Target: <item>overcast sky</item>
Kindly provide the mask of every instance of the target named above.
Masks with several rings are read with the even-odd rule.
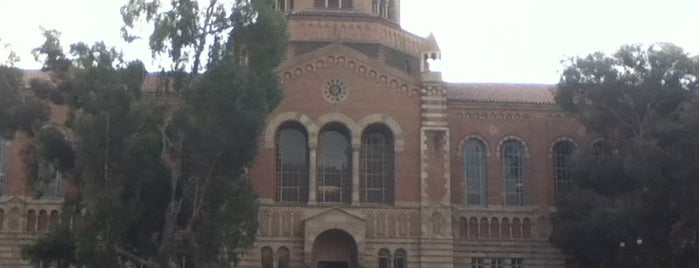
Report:
[[[595,51],[614,52],[621,44],[664,42],[672,42],[683,47],[692,54],[699,54],[699,0],[433,0],[402,0],[402,24],[405,29],[423,37],[434,31],[442,49],[443,57],[442,67],[445,80],[457,82],[494,82],[555,83],[558,79],[562,60],[571,56],[584,55]],[[109,45],[122,47],[128,59],[140,58],[147,64],[155,65],[149,58],[149,53],[144,42],[126,45],[119,37],[120,20],[119,7],[127,0],[0,0],[0,38],[2,43],[10,43],[13,50],[19,52],[22,61],[17,65],[22,68],[35,69],[41,67],[28,52],[43,41],[38,26],[59,30],[63,33],[62,40],[65,45],[79,41],[90,43],[103,40]]]

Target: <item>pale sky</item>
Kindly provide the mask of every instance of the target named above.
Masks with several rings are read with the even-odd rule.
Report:
[[[623,44],[666,42],[675,43],[694,55],[699,54],[699,0],[432,0],[401,0],[402,26],[407,30],[421,36],[434,32],[442,50],[442,69],[445,80],[455,82],[489,82],[556,83],[562,68],[561,60],[574,56],[583,56],[595,51],[612,52]],[[121,19],[118,8],[127,0],[0,0],[0,43],[9,43],[22,59],[18,67],[35,70],[41,66],[30,53],[31,49],[40,45],[43,40],[38,26],[61,31],[64,46],[79,41],[90,43],[102,40],[111,46],[122,47],[127,59],[141,58],[147,65],[157,66],[152,61],[144,41],[126,45],[120,38]],[[0,56],[4,56],[0,47]]]

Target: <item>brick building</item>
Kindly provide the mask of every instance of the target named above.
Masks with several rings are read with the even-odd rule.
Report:
[[[423,267],[564,267],[564,257],[546,241],[551,228],[548,219],[557,189],[566,186],[566,160],[576,147],[588,144],[583,128],[553,102],[553,85],[445,83],[435,68],[441,57],[439,46],[433,36],[423,38],[404,31],[399,24],[400,0],[278,0],[277,7],[287,13],[291,41],[285,62],[278,69],[286,97],[269,117],[265,132],[260,139],[260,152],[251,172],[251,180],[261,200],[260,231],[255,245],[243,258],[240,267],[285,268],[289,267],[338,268],[345,267],[388,268]],[[19,134],[13,141],[0,141],[0,176],[4,181],[0,201],[0,267],[20,267],[18,244],[30,242],[57,220],[61,201],[59,177],[54,194],[38,200],[28,195],[22,180],[20,151],[26,138]],[[52,123],[59,127],[67,119],[60,107],[53,107]],[[38,74],[29,72],[27,80]]]
[[[578,144],[585,144],[583,128],[570,117],[563,114],[553,101],[553,85],[493,84],[463,84],[442,82],[440,72],[429,67],[437,65],[441,57],[439,47],[433,36],[422,38],[402,30],[399,23],[400,0],[279,0],[278,7],[287,12],[291,41],[286,60],[279,69],[286,98],[269,117],[258,158],[250,175],[263,205],[260,213],[261,228],[255,247],[244,257],[243,267],[563,267],[563,256],[546,241],[551,228],[547,217],[553,204],[556,188],[566,186],[565,161]]]

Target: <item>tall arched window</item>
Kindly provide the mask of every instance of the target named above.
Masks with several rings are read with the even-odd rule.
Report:
[[[263,247],[261,250],[261,268],[274,268],[273,251],[270,247]]]
[[[378,255],[379,268],[390,268],[390,251],[387,249],[383,248],[379,250]]]
[[[486,148],[484,143],[477,139],[470,139],[464,144],[463,155],[463,182],[466,204],[471,205],[487,205],[487,179]]]
[[[46,210],[40,210],[39,213],[37,223],[37,231],[42,232],[47,231],[48,229],[48,215]]]
[[[405,250],[399,248],[395,251],[394,262],[394,268],[407,268],[407,254]]]
[[[378,203],[391,204],[394,200],[394,148],[392,135],[388,128],[382,125],[370,125],[364,132],[362,136],[362,150],[360,156],[360,165],[361,201],[369,203]]]
[[[4,189],[4,182],[7,178],[6,177],[7,162],[9,153],[9,149],[8,142],[1,138],[0,139],[0,193],[1,195]]]
[[[27,212],[26,223],[26,231],[28,232],[32,232],[36,231],[36,213],[34,210],[30,210]]]
[[[307,136],[304,128],[299,124],[295,122],[283,124],[277,134],[276,155],[277,196],[278,200],[282,202],[306,202],[308,197],[308,149]]]
[[[285,247],[280,247],[277,254],[278,262],[277,267],[280,268],[289,268],[290,256],[290,254],[289,249]]]
[[[560,141],[554,145],[553,151],[554,177],[556,194],[564,193],[570,191],[572,185],[572,181],[569,174],[569,162],[575,150],[575,147],[573,143],[569,141]]]
[[[349,132],[345,126],[337,123],[331,123],[323,128],[320,133],[319,138],[317,162],[317,198],[319,202],[336,202],[351,203],[351,198],[352,176],[351,172],[352,168],[352,149]]]
[[[521,206],[525,205],[526,193],[525,181],[526,177],[525,170],[525,153],[523,144],[516,140],[509,140],[502,144],[501,154],[502,156],[503,174],[505,198],[505,205],[514,206]]]

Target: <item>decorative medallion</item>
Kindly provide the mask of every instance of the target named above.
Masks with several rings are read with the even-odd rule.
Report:
[[[326,100],[333,103],[341,102],[346,98],[347,94],[347,88],[344,82],[340,80],[334,79],[327,82],[323,89],[323,93]]]

